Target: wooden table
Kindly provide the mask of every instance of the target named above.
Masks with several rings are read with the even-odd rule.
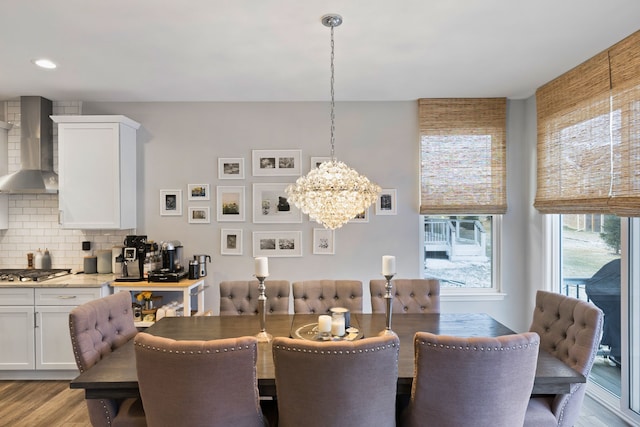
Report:
[[[398,375],[398,394],[409,394],[414,370],[413,337],[416,331],[426,331],[444,335],[469,336],[496,336],[514,333],[509,329],[485,314],[417,314],[413,315],[397,315],[393,317],[392,329],[398,334],[401,342]],[[71,381],[70,388],[84,389],[86,398],[113,398],[139,396],[133,343],[131,341],[106,357],[93,367]],[[186,317],[164,318],[148,329],[148,333],[175,339],[195,339],[204,340],[235,337],[256,334],[260,329],[259,316],[217,316],[203,317]],[[540,351],[533,394],[547,394],[568,393],[571,383],[586,383],[586,378],[546,352]],[[275,396],[275,374],[270,343],[261,343],[258,347],[257,371],[260,394],[264,396]],[[274,336],[292,336],[292,332],[302,325],[317,322],[317,315],[268,315],[266,326],[267,331]],[[352,314],[353,323],[368,337],[374,336],[384,329],[386,317],[382,314]]]

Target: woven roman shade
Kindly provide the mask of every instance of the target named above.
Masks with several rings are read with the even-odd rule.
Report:
[[[637,32],[613,46],[609,51],[611,68],[612,94],[612,118],[614,139],[613,152],[614,167],[612,197],[609,202],[609,209],[619,216],[640,216],[640,32]]]
[[[609,121],[609,69],[607,52],[594,57],[538,89],[536,95],[538,121],[537,170],[537,191],[534,205],[541,213],[556,213],[607,212],[610,187],[611,155]]]
[[[640,31],[627,38],[536,90],[536,98],[538,114],[537,179],[537,191],[534,206],[542,213],[614,213],[620,216],[640,216]]]
[[[420,214],[502,214],[506,212],[506,98],[471,98],[469,99],[419,99],[419,118],[421,153],[421,191]]]

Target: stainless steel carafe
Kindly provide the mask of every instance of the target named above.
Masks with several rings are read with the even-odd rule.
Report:
[[[206,264],[207,258],[211,263],[211,257],[210,255],[206,255],[200,254],[202,255],[194,255],[194,260],[197,260],[199,263],[199,277],[205,277],[207,274]]]

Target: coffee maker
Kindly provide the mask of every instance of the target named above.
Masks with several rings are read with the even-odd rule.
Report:
[[[175,240],[173,241],[166,241],[161,243],[160,248],[162,260],[162,269],[149,272],[148,279],[151,282],[177,282],[187,277],[188,273],[183,267],[181,263],[182,257],[182,245],[179,241]]]
[[[147,249],[147,235],[129,235],[125,237],[122,257],[122,275],[114,280],[122,282],[139,281],[145,280],[144,277],[144,265]]]

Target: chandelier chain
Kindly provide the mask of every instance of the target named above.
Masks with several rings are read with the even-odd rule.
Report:
[[[330,85],[331,104],[330,111],[330,118],[331,124],[330,133],[331,155],[331,160],[334,161],[336,160],[335,155],[335,110],[334,87],[334,76],[335,72],[334,61],[334,25],[330,26],[331,38],[331,53],[330,66],[331,70]]]

